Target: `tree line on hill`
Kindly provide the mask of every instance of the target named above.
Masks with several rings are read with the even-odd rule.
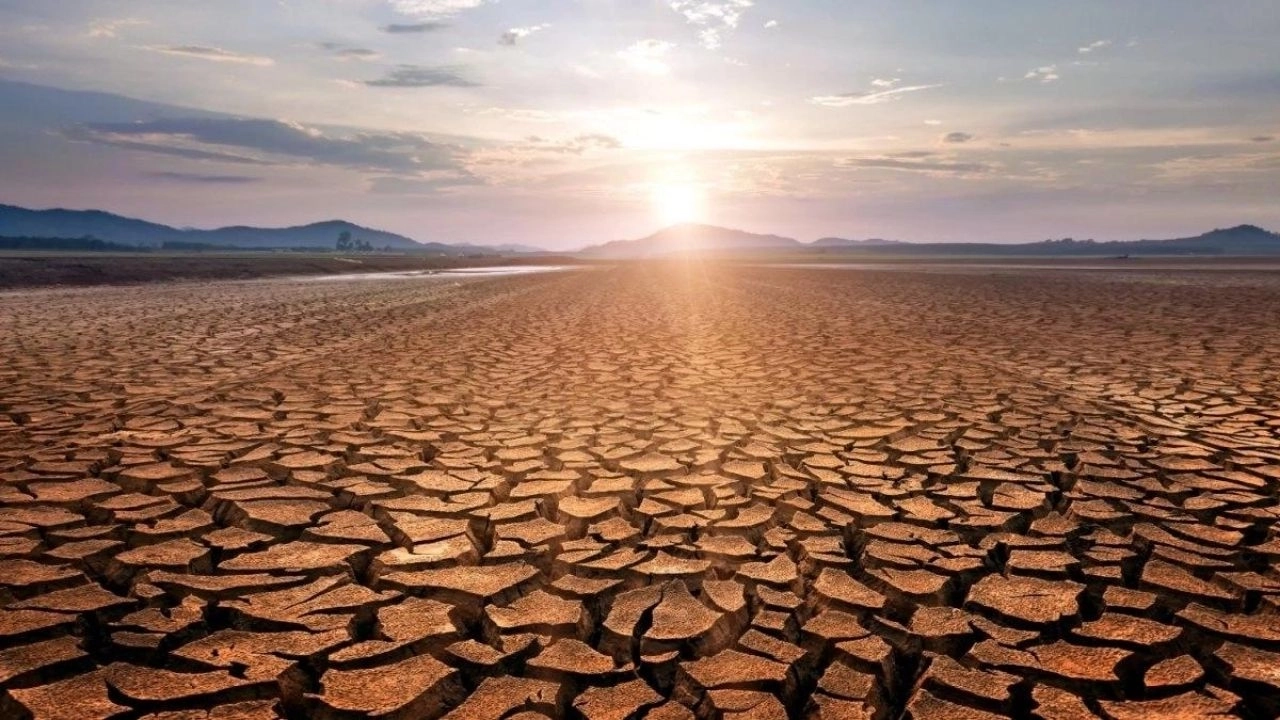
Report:
[[[363,239],[353,238],[350,232],[342,231],[333,248],[317,247],[271,248],[253,248],[171,240],[162,242],[158,246],[136,245],[114,242],[91,236],[76,238],[42,237],[12,237],[0,236],[0,250],[38,251],[126,252],[131,253],[148,253],[160,251],[185,252],[253,252],[286,250],[293,252],[328,252],[359,253],[392,252],[390,247],[375,248],[371,243]]]
[[[368,253],[377,251],[386,252],[391,252],[390,246],[385,246],[379,250],[375,250],[372,244],[363,239],[357,238],[353,239],[352,234],[348,231],[341,231],[335,244],[335,249],[340,252],[349,252]]]

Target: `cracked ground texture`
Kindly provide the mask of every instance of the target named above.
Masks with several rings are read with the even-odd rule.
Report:
[[[1003,269],[891,272],[684,263],[625,266],[505,278],[189,284],[0,295],[0,718],[223,720],[261,718],[965,718],[1273,718],[1280,710],[1280,275],[1262,273]]]

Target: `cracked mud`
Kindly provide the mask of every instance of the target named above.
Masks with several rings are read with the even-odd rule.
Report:
[[[903,718],[1274,718],[1280,706],[1280,276],[1250,272],[852,271],[668,263],[503,278],[338,284],[220,283],[7,294],[0,306],[0,717],[243,720],[259,718]]]

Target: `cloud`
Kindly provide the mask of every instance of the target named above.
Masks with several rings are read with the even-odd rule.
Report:
[[[485,185],[484,179],[465,171],[443,174],[433,174],[421,177],[382,176],[371,178],[369,184],[369,192],[374,194],[389,195],[419,195],[434,194],[438,191],[458,187]]]
[[[622,148],[623,144],[618,138],[604,134],[597,133],[593,134],[580,134],[567,141],[553,141],[537,136],[526,138],[526,144],[524,149],[540,152],[580,155],[589,150],[597,149],[602,150],[613,150]]]
[[[274,60],[266,57],[245,55],[215,47],[203,46],[186,45],[182,46],[149,46],[145,49],[166,54],[183,56],[218,62],[225,62],[265,66],[274,65]]]
[[[1243,180],[1249,175],[1270,177],[1280,171],[1280,155],[1267,153],[1235,153],[1233,154],[1204,154],[1173,158],[1155,165],[1160,180],[1170,182],[1229,182]]]
[[[878,88],[891,88],[901,82],[900,78],[876,78],[871,81],[871,85]]]
[[[1078,53],[1083,54],[1088,54],[1096,50],[1108,47],[1113,43],[1109,40],[1099,40],[1078,48]]]
[[[187,158],[256,165],[326,165],[387,174],[414,174],[430,170],[454,169],[460,153],[457,148],[434,143],[420,135],[409,133],[359,133],[347,136],[333,136],[315,128],[285,121],[245,118],[172,118],[128,123],[89,123],[68,128],[62,134],[73,140]]]
[[[0,69],[26,69],[30,70],[39,68],[39,65],[28,63],[15,63],[7,60],[3,57],[0,57]]]
[[[690,25],[701,28],[698,34],[701,44],[708,49],[718,49],[722,43],[722,34],[738,27],[742,13],[754,5],[753,0],[670,0],[669,4],[672,9],[683,16]]]
[[[87,37],[103,39],[116,38],[122,28],[151,24],[148,21],[136,18],[121,18],[123,19],[99,20],[93,22],[86,33]]]
[[[391,34],[417,34],[431,32],[444,29],[449,26],[445,23],[439,22],[427,22],[403,24],[391,24],[381,27],[382,31]]]
[[[645,39],[635,43],[616,54],[633,70],[644,73],[658,75],[667,74],[670,70],[664,59],[669,52],[676,46],[672,43],[653,39]]]
[[[202,184],[247,184],[263,181],[260,177],[237,175],[215,175],[167,171],[147,173],[148,177],[172,181]]]
[[[907,86],[877,91],[862,91],[837,95],[819,96],[810,99],[811,103],[827,107],[847,107],[855,105],[872,105],[897,100],[904,94],[941,87],[941,83],[924,85]]]
[[[1049,83],[1060,79],[1056,65],[1049,65],[1033,69],[1029,71],[1024,75],[1024,79],[1033,80],[1037,80],[1042,83]]]
[[[942,142],[953,144],[960,144],[968,142],[974,139],[975,136],[971,134],[963,132],[952,132],[942,136]]]
[[[770,20],[763,24],[765,28],[769,29],[778,27],[779,24],[777,20]]]
[[[1276,139],[1272,136],[1268,135],[1263,135],[1259,136],[1255,136],[1249,139],[1251,142],[1260,143],[1265,143],[1274,141]]]
[[[618,139],[610,135],[595,133],[597,134],[586,134],[577,136],[574,140],[575,144],[585,147],[594,147],[602,149],[618,149],[622,147],[622,142]]]
[[[925,125],[932,126],[938,126],[942,125],[942,121],[934,119],[927,119],[923,121]]]
[[[463,76],[456,67],[428,67],[413,65],[400,65],[380,79],[363,81],[368,87],[391,88],[415,88],[445,86],[452,87],[477,87],[476,83]]]
[[[447,16],[478,7],[485,4],[486,0],[390,0],[391,6],[398,12],[408,15],[431,16]]]
[[[166,138],[155,138],[148,140],[134,140],[126,133],[117,134],[83,125],[77,125],[62,130],[60,135],[74,142],[86,142],[123,149],[141,151],[189,159],[253,165],[269,165],[273,163],[242,154],[204,149],[185,145],[165,144]]]
[[[509,46],[514,46],[522,39],[534,33],[549,27],[549,24],[532,25],[534,26],[512,28],[502,33],[498,40],[499,44]]]
[[[921,152],[917,153],[902,153],[892,156],[858,157],[840,159],[836,164],[840,167],[874,169],[883,169],[899,171],[921,172],[933,174],[949,174],[970,175],[988,172],[990,167],[981,163],[959,162],[931,159],[932,153]]]
[[[482,116],[498,116],[521,122],[533,122],[542,123],[553,122],[561,118],[561,116],[539,109],[495,107],[489,107],[477,110],[466,110]]]
[[[533,134],[520,141],[485,146],[467,154],[467,167],[476,170],[483,169],[485,176],[500,186],[515,177],[527,181],[534,177],[550,179],[549,168],[556,168],[556,177],[566,177],[560,172],[565,168],[582,167],[581,162],[587,159],[599,172],[607,172],[607,168],[623,169],[631,167],[629,156],[618,152],[624,147],[622,141],[613,136],[600,133],[584,133],[566,138],[550,138]]]
[[[332,54],[336,59],[344,61],[349,60],[369,61],[377,59],[381,57],[379,53],[373,50],[365,48],[348,46],[338,43],[327,42],[318,44],[320,48]]]

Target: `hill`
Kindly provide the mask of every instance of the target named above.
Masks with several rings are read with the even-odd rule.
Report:
[[[423,244],[401,235],[369,228],[338,220],[330,220],[299,226],[271,229],[241,226],[228,227],[209,230],[186,230],[182,231],[189,239],[213,245],[252,248],[264,248],[333,247],[337,237],[345,231],[379,249],[388,247],[394,250],[411,251],[436,250],[445,252],[452,247],[439,243]]]
[[[149,248],[174,247],[203,247],[262,250],[273,249],[333,249],[340,234],[349,232],[353,239],[364,240],[376,249],[389,248],[396,251],[451,256],[479,254],[489,255],[541,251],[527,246],[510,246],[456,245],[436,242],[422,243],[404,236],[339,220],[333,220],[282,228],[266,228],[235,226],[212,229],[178,228],[96,210],[71,210],[61,209],[35,210],[0,204],[0,236],[31,238],[93,238],[112,244]]]
[[[1280,254],[1280,235],[1256,226],[1247,224],[1225,229],[1216,229],[1198,236],[1168,240],[1145,240],[1096,243],[1098,247],[1108,250],[1119,250],[1131,254],[1170,253],[1236,255],[1271,255]]]
[[[916,243],[879,239],[856,240],[828,237],[808,243],[774,235],[760,235],[738,230],[705,225],[679,225],[658,232],[644,238],[609,242],[584,249],[580,254],[586,257],[600,259],[631,259],[663,256],[676,253],[761,254],[784,253],[807,255],[864,255],[1042,257],[1102,257],[1155,255],[1280,256],[1280,235],[1252,225],[1244,225],[1211,231],[1194,237],[1127,241],[1104,241],[1064,239],[1015,244],[983,243]]]
[[[867,254],[878,253],[901,255],[1052,257],[1099,257],[1175,255],[1240,256],[1257,256],[1280,255],[1280,235],[1252,225],[1241,225],[1232,228],[1218,229],[1192,237],[1168,239],[1148,239],[1129,241],[1105,241],[1065,239],[1016,244],[978,243],[898,243],[886,246],[842,246],[838,251]]]
[[[875,247],[894,246],[906,244],[901,241],[889,240],[876,238],[866,239],[848,239],[836,237],[825,237],[814,241],[808,245],[813,248],[836,248],[859,247]]]
[[[632,240],[618,240],[586,248],[579,253],[584,256],[599,259],[626,259],[656,257],[681,252],[749,252],[795,250],[803,247],[802,243],[794,239],[773,235],[756,234],[734,229],[698,224],[685,224],[670,227],[643,238]]]

